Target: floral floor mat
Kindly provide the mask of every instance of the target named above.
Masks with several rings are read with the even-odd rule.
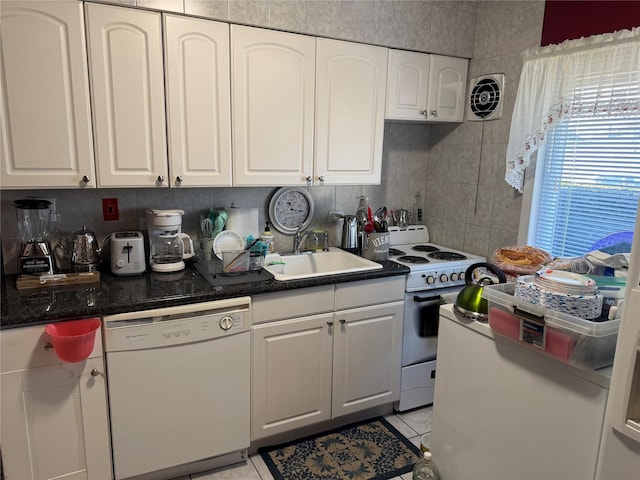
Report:
[[[386,480],[411,471],[421,452],[381,416],[375,419],[346,426],[334,431],[305,438],[286,444],[260,449],[260,453],[274,478],[279,480]]]

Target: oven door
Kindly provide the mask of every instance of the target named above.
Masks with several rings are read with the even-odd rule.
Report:
[[[463,287],[454,287],[452,288],[418,292],[406,292],[405,298],[402,363],[402,367],[436,359],[437,337],[440,305],[454,302],[457,294]]]

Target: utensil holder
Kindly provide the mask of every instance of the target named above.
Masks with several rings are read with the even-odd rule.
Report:
[[[363,254],[364,258],[375,261],[383,261],[388,260],[389,254],[389,250],[390,236],[389,232],[377,232],[375,233],[370,233],[365,236],[364,243]]]
[[[250,261],[250,250],[235,250],[233,251],[222,251],[223,261],[223,272],[227,274],[236,274],[248,272]]]

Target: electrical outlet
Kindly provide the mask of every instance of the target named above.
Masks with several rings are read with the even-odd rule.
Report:
[[[102,198],[103,218],[104,221],[115,221],[119,220],[118,199],[116,198]]]
[[[328,216],[328,221],[331,222],[337,222],[341,220],[341,219],[344,215],[344,211],[340,210],[330,210]]]

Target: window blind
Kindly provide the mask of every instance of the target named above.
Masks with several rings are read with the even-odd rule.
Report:
[[[537,198],[533,219],[534,233],[534,244],[551,252],[554,256],[571,257],[584,255],[597,240],[613,233],[624,231],[633,231],[640,197],[640,119],[637,115],[632,117],[599,115],[592,110],[563,120],[547,132],[546,144],[542,152],[541,171],[536,172]]]

